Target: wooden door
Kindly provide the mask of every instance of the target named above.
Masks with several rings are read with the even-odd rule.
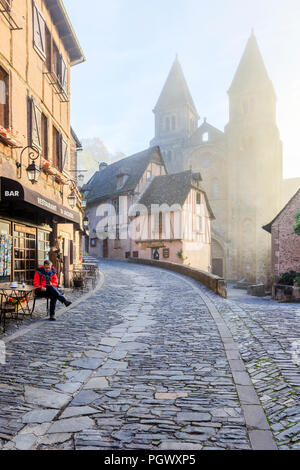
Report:
[[[103,258],[108,258],[108,239],[104,239],[106,240],[103,240]]]

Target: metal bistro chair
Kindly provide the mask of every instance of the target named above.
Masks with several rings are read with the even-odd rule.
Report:
[[[98,270],[96,265],[94,266],[90,265],[86,271],[86,277],[87,281],[91,280],[92,284],[92,288],[94,289],[96,285]]]
[[[72,274],[73,278],[72,281],[73,287],[73,291],[78,290],[76,289],[81,289],[82,291],[87,288],[87,281],[86,277],[87,275],[86,271],[85,271],[81,269],[76,269],[78,270],[73,270]]]
[[[7,318],[13,319],[17,321],[17,326],[19,326],[18,310],[18,306],[15,305],[11,303],[9,299],[12,297],[5,292],[1,292],[0,295],[0,320],[3,326],[3,332],[7,331],[6,330],[6,322]]]

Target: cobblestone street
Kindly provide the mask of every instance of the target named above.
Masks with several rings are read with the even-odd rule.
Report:
[[[24,325],[14,336],[0,337],[6,344],[6,365],[0,365],[0,449],[127,449],[197,450],[204,449],[300,449],[300,304],[282,304],[266,299],[248,297],[242,292],[229,289],[229,300],[222,299],[191,279],[156,268],[118,262],[101,261],[102,278],[97,292],[78,301],[65,311],[61,310],[55,324],[43,320]]]

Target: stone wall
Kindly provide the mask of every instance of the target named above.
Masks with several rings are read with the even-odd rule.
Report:
[[[291,270],[300,272],[300,236],[294,233],[294,217],[297,212],[300,212],[300,189],[272,225],[272,256],[273,274],[280,275]]]
[[[227,298],[227,292],[226,281],[219,277],[209,273],[193,268],[183,265],[168,262],[152,260],[142,259],[137,259],[131,258],[127,260],[132,263],[143,264],[162,268],[177,272],[177,273],[185,275],[194,279],[204,285],[212,291],[222,297]]]

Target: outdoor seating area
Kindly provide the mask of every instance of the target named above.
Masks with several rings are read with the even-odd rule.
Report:
[[[34,286],[29,284],[9,282],[0,284],[0,332],[5,333],[7,322],[13,321],[18,328],[24,318],[28,318],[32,319],[37,305],[40,305],[40,299],[45,303],[46,313],[48,317],[50,301],[46,294],[36,290]],[[78,291],[90,290],[95,288],[99,277],[98,261],[96,258],[88,257],[81,264],[75,265],[72,273],[72,286],[73,292]],[[59,287],[60,292],[64,294],[64,287]]]
[[[87,257],[81,264],[75,265],[73,270],[71,274],[72,276],[72,281],[73,291],[78,289],[83,290],[89,290],[90,288],[94,289],[97,283],[99,277],[98,260],[92,257]]]
[[[8,284],[0,284],[0,325],[5,333],[6,327],[6,322],[10,319],[16,321],[18,327],[20,322],[24,317],[28,316],[32,318],[32,315],[34,311],[35,303],[35,288],[32,286],[25,286],[21,284],[16,283],[11,284],[7,283]]]

